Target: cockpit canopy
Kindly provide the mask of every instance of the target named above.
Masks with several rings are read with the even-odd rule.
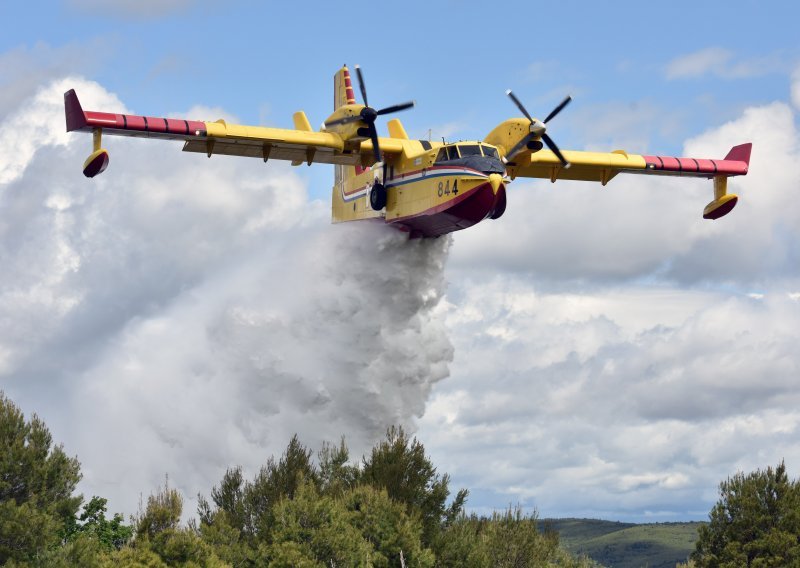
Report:
[[[484,156],[499,159],[499,155],[496,149],[490,146],[484,144],[466,143],[460,144],[452,144],[441,147],[435,159],[435,163],[445,162],[471,156]]]

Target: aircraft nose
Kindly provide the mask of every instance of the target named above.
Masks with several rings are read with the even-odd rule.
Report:
[[[497,173],[493,173],[489,175],[489,182],[492,188],[494,194],[496,195],[503,180],[502,176]]]

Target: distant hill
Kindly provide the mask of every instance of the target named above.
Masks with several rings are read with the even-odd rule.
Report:
[[[589,519],[542,519],[540,527],[554,530],[559,533],[561,545],[572,553],[585,555],[609,568],[675,568],[676,564],[685,561],[694,548],[698,529],[703,523],[696,522],[680,523],[635,524]]]

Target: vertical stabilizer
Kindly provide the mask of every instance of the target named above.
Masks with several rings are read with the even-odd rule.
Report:
[[[348,68],[344,65],[336,74],[334,77],[334,111],[347,104],[354,104],[356,103],[350,75]]]
[[[345,64],[342,68],[337,71],[334,77],[334,111],[345,105],[356,103],[350,75],[348,68]],[[355,176],[357,172],[355,167],[351,166],[335,165],[335,185],[339,186],[346,180]]]

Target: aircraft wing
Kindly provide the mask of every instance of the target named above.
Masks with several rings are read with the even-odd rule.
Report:
[[[735,176],[748,174],[752,143],[746,143],[732,148],[724,159],[709,159],[629,154],[621,150],[608,153],[597,152],[567,151],[562,152],[570,167],[564,167],[554,152],[544,149],[534,152],[524,152],[514,157],[514,161],[508,164],[507,171],[510,178],[520,177],[546,178],[554,182],[560,179],[591,181],[599,182],[604,185],[619,173],[630,173],[708,178],[713,179],[714,199],[704,208],[703,217],[707,219],[717,219],[729,213],[737,203],[738,195],[727,193],[727,178]]]
[[[174,140],[184,140],[183,151],[203,153],[210,157],[216,154],[260,158],[266,161],[270,159],[287,160],[296,165],[313,162],[349,165],[360,165],[372,156],[372,141],[346,141],[336,132],[320,132],[312,130],[304,113],[299,112],[294,115],[295,129],[286,129],[230,124],[223,120],[212,122],[109,113],[83,110],[74,89],[64,94],[67,131],[101,132],[105,134]],[[402,152],[401,142],[388,138],[379,138],[381,149],[389,155]],[[101,150],[96,142],[95,153],[87,161],[84,168],[88,176],[87,166],[94,155]],[[104,164],[94,175],[106,169]],[[108,160],[105,152],[106,166]]]
[[[555,181],[561,179],[591,181],[599,182],[604,185],[619,173],[632,173],[713,178],[719,176],[727,177],[747,174],[752,144],[749,143],[734,147],[724,159],[707,159],[629,154],[621,150],[607,153],[598,152],[566,151],[561,152],[571,166],[564,168],[555,154],[545,149],[529,154],[529,160],[522,156],[515,158],[516,165],[508,168],[510,176],[545,178]]]

